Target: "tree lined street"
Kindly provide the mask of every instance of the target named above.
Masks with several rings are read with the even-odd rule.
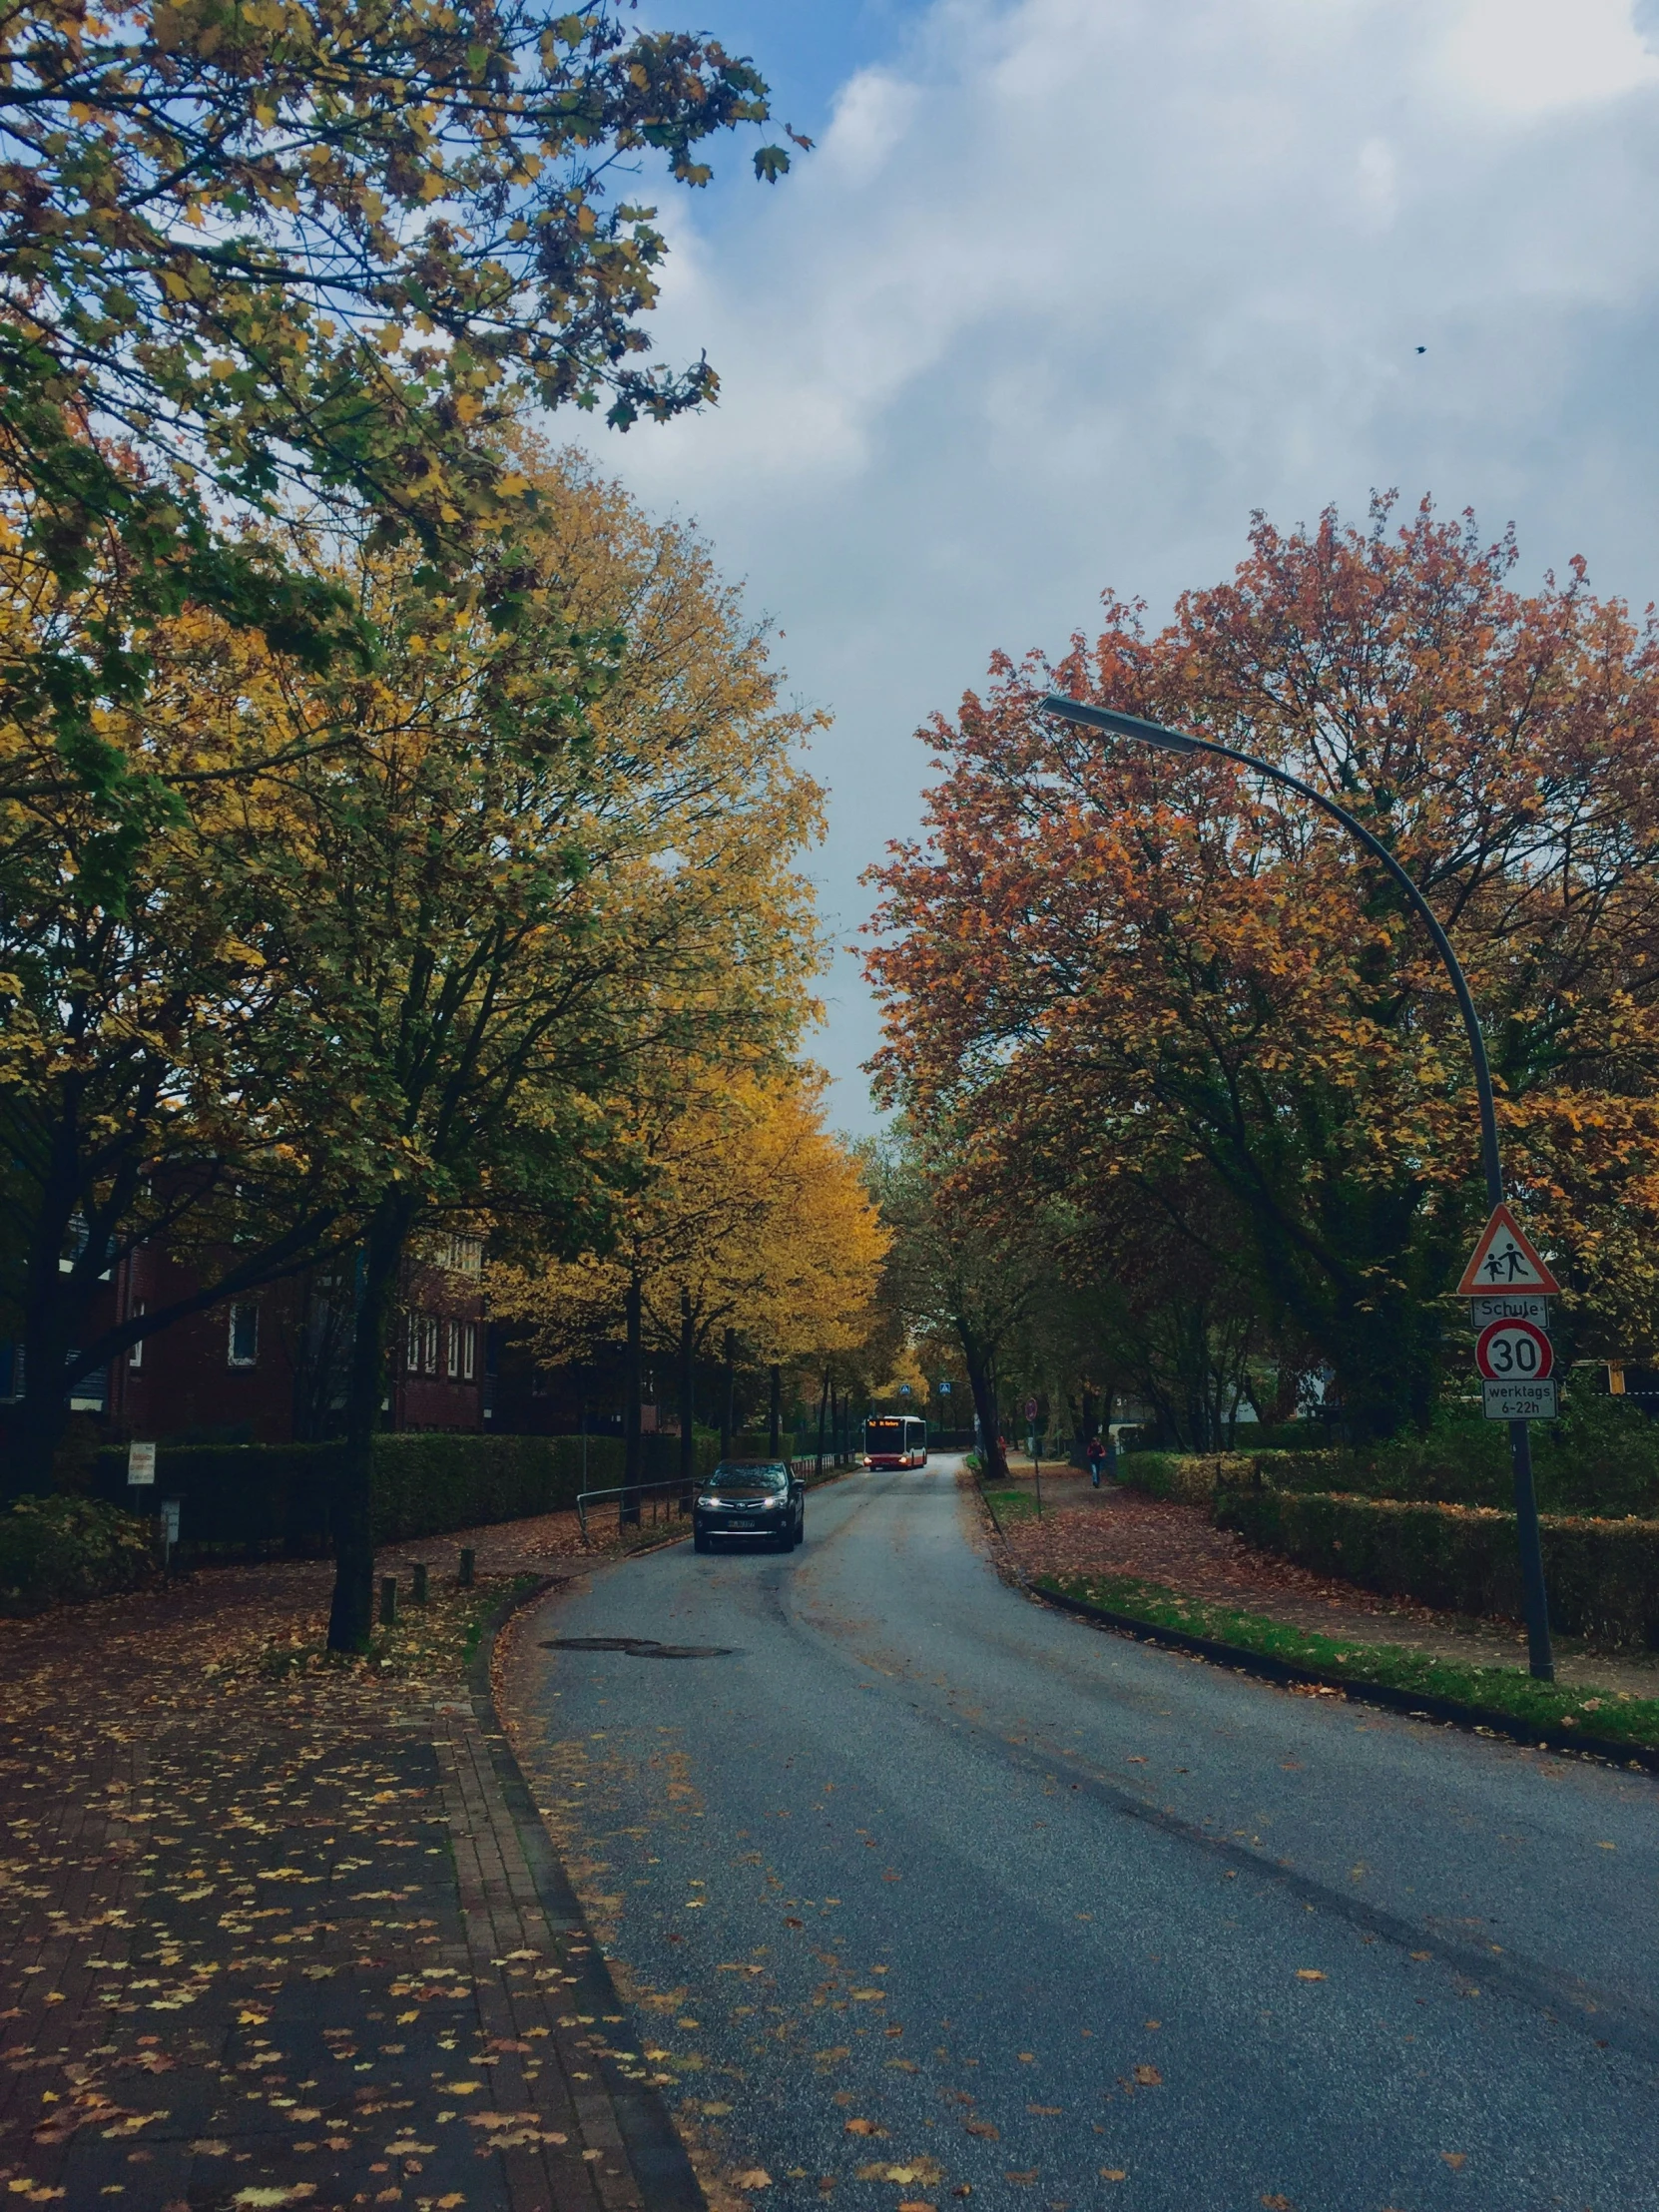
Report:
[[[508,1703],[520,1750],[600,1936],[637,1998],[642,2052],[676,2074],[683,2115],[727,2179],[767,2175],[767,2203],[927,2201],[1029,2188],[1034,2202],[1346,2212],[1465,2205],[1631,2208],[1659,2203],[1644,2125],[1659,2055],[1653,1885],[1659,1870],[1651,1779],[1275,1689],[1083,1627],[1003,1586],[980,1551],[950,1462],[921,1474],[855,1477],[814,1495],[801,1554],[698,1560],[685,1545],[595,1576],[526,1620],[514,1644]],[[648,1638],[688,1656],[656,1658],[584,1643]]]

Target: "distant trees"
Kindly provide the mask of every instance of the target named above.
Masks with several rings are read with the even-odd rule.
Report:
[[[670,1355],[678,1367],[682,1447],[689,1475],[698,1361],[725,1360],[729,1339],[738,1341],[748,1362],[779,1371],[823,1362],[860,1346],[872,1324],[871,1305],[887,1240],[852,1156],[824,1129],[818,1085],[795,1069],[762,1067],[660,1094],[634,1119],[631,1188],[617,1200],[615,1234],[606,1249],[569,1262],[496,1267],[490,1290],[497,1313],[526,1325],[535,1355],[553,1365],[621,1342],[627,1355],[628,1436],[636,1437],[642,1352]]]
[[[1350,1428],[1371,1435],[1430,1416],[1445,1356],[1443,1297],[1483,1208],[1467,1057],[1441,971],[1386,878],[1332,824],[1224,764],[1099,743],[1034,711],[1049,687],[1210,734],[1292,768],[1360,813],[1411,870],[1456,940],[1487,1024],[1511,1178],[1572,1288],[1569,1326],[1583,1350],[1641,1350],[1659,1338],[1659,1272],[1643,1258],[1659,1222],[1659,637],[1589,591],[1580,565],[1526,597],[1509,584],[1516,549],[1421,509],[1399,528],[1382,500],[1364,531],[1325,515],[1314,530],[1282,534],[1260,519],[1234,581],[1184,598],[1168,628],[1149,636],[1136,606],[1108,599],[1103,633],[1059,662],[994,660],[992,689],[928,731],[947,768],[930,804],[931,842],[902,849],[882,871],[881,941],[870,967],[887,1003],[880,1080],[919,1125],[957,1128],[974,1204],[1008,1227],[1049,1207],[1097,1227],[1090,1247],[1056,1229],[1056,1266],[1115,1289],[1130,1316],[1153,1294],[1173,1374],[1178,1316],[1212,1377],[1172,1425],[1198,1433],[1197,1408],[1323,1364]]]

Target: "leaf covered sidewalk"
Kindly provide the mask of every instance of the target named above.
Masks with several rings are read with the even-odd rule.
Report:
[[[1108,1483],[1095,1491],[1084,1474],[1043,1469],[1044,1515],[1035,1518],[1033,1484],[1016,1465],[1014,1496],[998,1505],[1003,1552],[1022,1575],[1125,1577],[1195,1599],[1252,1612],[1312,1633],[1370,1643],[1386,1643],[1469,1666],[1525,1668],[1527,1639],[1521,1624],[1469,1618],[1318,1575],[1213,1526],[1205,1507],[1153,1497]],[[1556,1640],[1560,1680],[1610,1686],[1648,1699],[1659,1693],[1659,1663],[1642,1655],[1612,1656],[1584,1651],[1566,1638]]]
[[[181,1585],[1,1623],[0,1809],[8,1836],[0,1869],[0,2202],[147,2212],[404,2204],[414,2212],[609,2212],[697,2202],[643,2063],[595,2049],[621,2018],[609,1977],[554,1870],[531,1874],[546,1840],[513,1820],[512,1774],[487,1701],[466,1681],[469,1652],[501,1596],[578,1549],[570,1515],[426,1541],[433,1591],[366,1663],[319,1660],[330,1573],[316,1562],[207,1569]],[[455,1586],[456,1546],[477,1547],[481,1582]],[[393,1552],[378,1563],[409,1592],[408,1560]]]

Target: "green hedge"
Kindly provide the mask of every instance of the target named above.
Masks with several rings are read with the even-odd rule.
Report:
[[[331,1543],[329,1501],[340,1445],[166,1446],[161,1445],[154,1491],[130,1491],[126,1484],[126,1453],[115,1449],[100,1454],[94,1486],[105,1500],[147,1508],[164,1495],[181,1499],[181,1540],[191,1550],[281,1550],[294,1554],[324,1552]],[[461,1528],[571,1508],[584,1484],[583,1438],[431,1432],[378,1436],[374,1448],[374,1526],[376,1542],[393,1543]],[[586,1439],[586,1487],[600,1488],[622,1482],[625,1449],[620,1438]],[[679,1437],[662,1435],[644,1437],[646,1481],[673,1480],[679,1472]],[[698,1472],[713,1465],[719,1439],[698,1432]]]
[[[0,1610],[11,1613],[36,1611],[54,1602],[92,1597],[130,1589],[152,1578],[158,1565],[154,1524],[99,1499],[57,1495],[23,1497],[0,1515]]]
[[[1224,1475],[1224,1461],[1222,1455],[1136,1450],[1118,1455],[1119,1481],[1154,1497],[1209,1506]]]
[[[1324,1575],[1465,1614],[1519,1618],[1523,1607],[1514,1515],[1493,1509],[1265,1488],[1218,1491],[1215,1524]],[[1541,1521],[1551,1622],[1562,1633],[1585,1636],[1610,1646],[1659,1647],[1659,1521],[1547,1515]]]
[[[1261,1473],[1278,1488],[1508,1508],[1512,1495],[1507,1424],[1462,1416],[1438,1424],[1425,1435],[1405,1437],[1364,1450],[1326,1450],[1275,1454]],[[1531,1424],[1534,1477],[1540,1508],[1551,1513],[1607,1518],[1659,1518],[1659,1425],[1624,1399],[1597,1394],[1579,1385],[1569,1391],[1560,1420]],[[1234,1479],[1257,1479],[1248,1452],[1241,1455]]]

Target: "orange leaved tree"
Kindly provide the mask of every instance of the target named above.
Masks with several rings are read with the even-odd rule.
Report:
[[[1399,528],[1382,498],[1363,531],[1335,517],[1286,535],[1258,517],[1248,557],[1228,584],[1184,596],[1167,628],[1149,634],[1140,607],[1108,597],[1103,632],[1059,661],[994,659],[991,688],[924,732],[941,757],[926,843],[896,848],[884,868],[871,971],[886,1000],[879,1082],[921,1117],[947,1108],[971,1132],[974,1189],[1010,1211],[1057,1193],[1099,1215],[1181,1199],[1182,1229],[1196,1240],[1243,1235],[1266,1312],[1326,1359],[1356,1434],[1427,1418],[1442,1358],[1446,1292],[1483,1204],[1468,1057],[1442,970],[1382,870],[1318,812],[1228,764],[1099,742],[1036,711],[1050,688],[1202,733],[1275,762],[1341,799],[1386,841],[1438,910],[1467,968],[1491,1046],[1510,1176],[1572,1288],[1565,1323],[1578,1347],[1638,1349],[1659,1338],[1659,637],[1589,591],[1581,562],[1528,595],[1513,586],[1515,548],[1421,507]]]

